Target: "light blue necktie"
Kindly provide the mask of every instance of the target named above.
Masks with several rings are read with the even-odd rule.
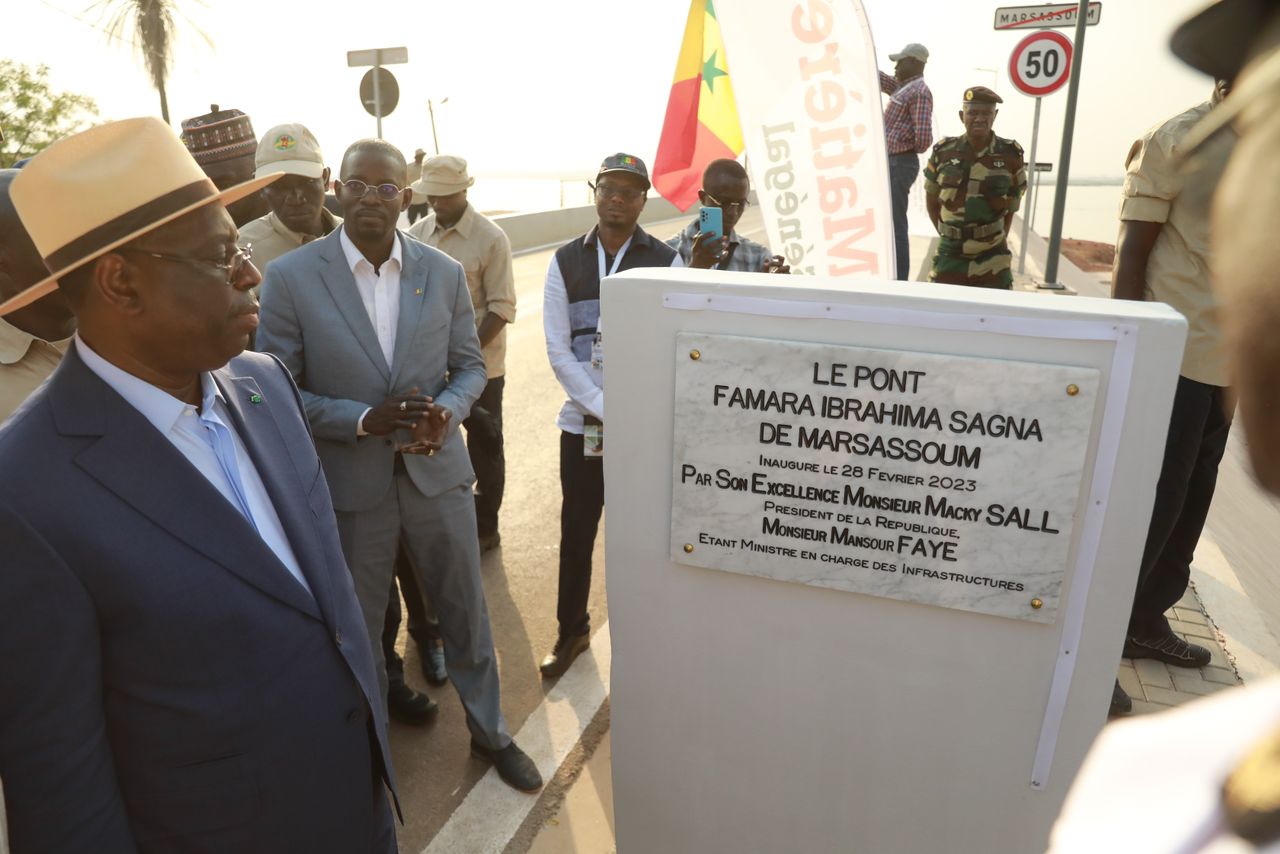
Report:
[[[212,448],[235,496],[240,511],[253,527],[258,530],[249,505],[243,483],[240,476],[234,439],[228,427],[212,415],[212,405],[202,407],[200,421],[205,428],[204,435]]]

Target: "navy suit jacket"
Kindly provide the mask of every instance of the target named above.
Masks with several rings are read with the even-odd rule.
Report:
[[[338,540],[329,492],[296,388],[279,361],[247,352],[213,374],[269,494],[314,596],[297,583],[245,519],[148,421],[85,365],[73,346],[48,382],[0,430],[0,758],[13,852],[382,852],[390,825],[383,781],[394,790],[384,714],[365,626]]]

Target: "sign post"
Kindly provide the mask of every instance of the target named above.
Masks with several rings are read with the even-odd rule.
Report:
[[[1075,45],[1077,56],[1071,68],[1060,158],[1060,169],[1057,180],[1046,264],[1044,288],[1059,289],[1063,287],[1058,281],[1059,251],[1060,247],[1075,120],[1087,19],[1085,15],[1087,0],[1080,0],[1077,18]]]
[[[1045,162],[1039,162],[1033,164],[1033,176],[1030,191],[1030,205],[1031,217],[1030,228],[1034,231],[1036,210],[1038,206],[1038,200],[1041,181],[1041,173],[1052,172],[1052,164]]]
[[[368,49],[347,52],[347,67],[373,66],[373,70],[363,79],[370,82],[372,89],[372,109],[365,107],[376,117],[377,138],[382,138],[382,117],[389,114],[394,109],[395,103],[384,109],[383,82],[384,75],[394,81],[389,72],[382,71],[382,65],[407,63],[408,59],[407,47]],[[398,87],[395,95],[398,100]],[[365,99],[362,94],[362,104]]]
[[[1028,163],[1035,164],[1037,149],[1042,97],[1059,89],[1068,79],[1072,57],[1072,44],[1064,35],[1048,30],[1042,30],[1025,37],[1012,51],[1009,66],[1010,79],[1017,90],[1035,98],[1033,128]],[[1019,274],[1025,273],[1029,219],[1024,207],[1018,269]]]

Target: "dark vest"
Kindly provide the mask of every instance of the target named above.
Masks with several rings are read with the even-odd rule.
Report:
[[[561,247],[554,255],[565,284],[571,331],[571,347],[579,362],[589,362],[591,358],[591,344],[597,329],[599,318],[599,262],[596,227],[587,234]],[[637,225],[618,271],[647,267],[669,267],[676,254],[674,249],[649,235]]]

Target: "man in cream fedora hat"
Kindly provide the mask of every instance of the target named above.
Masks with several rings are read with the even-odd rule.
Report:
[[[10,186],[13,203],[51,275],[0,305],[1,317],[59,287],[76,315],[79,330],[51,379],[0,429],[0,540],[5,552],[0,592],[0,755],[13,852],[238,851],[395,852],[386,787],[393,786],[383,704],[351,579],[342,557],[328,491],[296,388],[278,360],[242,350],[259,320],[251,289],[261,281],[224,205],[261,189],[274,175],[218,191],[165,123],[147,118],[108,123],[58,142],[35,157]]]

